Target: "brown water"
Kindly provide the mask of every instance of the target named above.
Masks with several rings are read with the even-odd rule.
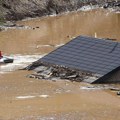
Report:
[[[18,71],[18,63],[21,68],[23,64],[26,65],[33,61],[38,59],[42,55],[47,53],[55,49],[60,45],[66,43],[74,37],[81,35],[96,36],[102,38],[108,38],[117,39],[117,41],[120,41],[120,14],[113,13],[108,11],[98,10],[94,10],[86,12],[75,12],[58,16],[51,17],[37,18],[32,20],[24,21],[19,21],[18,23],[30,26],[34,28],[29,30],[19,30],[17,29],[0,32],[0,49],[6,54],[14,54],[14,56],[17,56],[14,64],[10,64],[5,66],[0,66],[0,70],[4,72],[4,70],[13,71],[8,73],[0,74],[0,120],[120,120],[120,100],[116,93],[109,90],[95,89],[85,89],[86,86],[92,86],[85,83],[74,83],[67,81],[59,81],[55,82],[49,81],[44,81],[26,78],[26,75],[31,73],[26,71]],[[120,84],[116,86],[120,88]]]
[[[11,53],[28,54],[39,53],[39,54],[48,52],[54,49],[54,45],[57,45],[65,43],[74,37],[81,35],[95,36],[96,33],[97,37],[104,38],[110,38],[120,40],[120,14],[116,14],[111,12],[100,10],[92,10],[94,11],[82,12],[77,12],[64,15],[62,15],[55,17],[47,17],[40,19],[36,19],[23,22],[17,22],[19,23],[34,27],[39,27],[39,28],[28,30],[9,30],[6,32],[1,32],[0,35],[0,47],[3,52],[7,53]],[[45,45],[51,45],[49,46],[43,46]]]

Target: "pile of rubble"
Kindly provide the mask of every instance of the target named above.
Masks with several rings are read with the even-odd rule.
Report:
[[[78,70],[72,69],[62,66],[49,65],[44,63],[41,63],[38,67],[37,64],[34,63],[34,66],[33,64],[27,67],[26,69],[28,70],[32,70],[34,69],[35,71],[36,72],[30,75],[27,76],[31,78],[42,79],[52,80],[63,79],[67,79],[71,81],[76,81],[80,82],[84,80],[85,79],[90,78],[88,77],[94,76],[92,73]]]

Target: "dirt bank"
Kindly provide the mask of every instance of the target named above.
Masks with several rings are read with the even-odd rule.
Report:
[[[57,14],[68,11],[72,11],[76,10],[85,5],[94,5],[99,4],[97,5],[105,4],[105,2],[106,0],[14,0],[0,0],[0,21],[9,20],[19,20],[23,19],[27,17],[33,17],[31,18],[38,16],[43,16],[53,14]],[[108,0],[106,1],[115,1],[113,0]]]

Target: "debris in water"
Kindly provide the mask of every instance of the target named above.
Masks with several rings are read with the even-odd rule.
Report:
[[[19,96],[15,98],[19,99],[24,99],[35,98],[35,96]]]
[[[23,69],[22,68],[27,66],[27,65],[41,57],[45,56],[43,55],[39,56],[41,55],[19,55],[17,54],[13,56],[11,57],[11,56],[9,57],[15,59],[13,60],[15,61],[11,64],[1,64],[0,67],[0,75],[2,72],[2,74],[7,72],[14,71],[19,69]]]
[[[29,99],[39,97],[44,98],[48,98],[50,96],[48,95],[40,95],[34,96],[28,95],[30,96],[18,96],[15,98],[20,99]]]
[[[54,66],[54,65],[52,66],[46,65],[43,63],[40,64],[42,65],[36,68],[35,69],[35,73],[34,73],[30,75],[27,76],[31,78],[41,79],[54,80],[63,79],[67,79],[73,81],[79,81],[79,82],[86,78],[87,76],[88,78],[93,75],[91,74],[93,73],[87,72],[76,70],[72,70],[72,69],[61,66]],[[33,68],[37,65],[31,67],[33,67]],[[28,69],[30,68],[25,68]]]
[[[83,86],[79,88],[82,90],[101,90],[103,88],[92,86]]]
[[[110,85],[93,85],[89,86],[81,86],[80,89],[85,90],[109,90],[116,91],[120,91],[120,89],[114,86]]]
[[[5,56],[2,55],[1,50],[0,52],[0,64],[13,63],[14,59],[9,57]]]
[[[120,95],[120,90],[118,93],[117,91],[117,95]]]
[[[37,48],[46,47],[55,47],[56,48],[64,45],[65,44],[61,44],[57,45],[59,44],[54,45],[50,44],[47,44],[43,45],[37,45],[36,49]]]
[[[97,38],[97,33],[95,31],[95,38]]]
[[[39,97],[44,98],[48,98],[50,96],[48,95],[39,95]]]
[[[115,91],[120,91],[120,89],[118,88],[110,88],[110,90]]]
[[[7,22],[2,25],[0,25],[0,29],[1,31],[5,31],[9,29],[32,29],[32,27],[23,25],[20,25],[13,22],[7,21],[9,22]]]

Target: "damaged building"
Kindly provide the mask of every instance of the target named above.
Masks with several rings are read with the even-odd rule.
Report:
[[[66,44],[58,48],[42,58],[37,61],[34,62],[25,69],[31,70],[35,70],[35,73],[29,75],[29,77],[41,79],[68,79],[72,81],[79,81],[91,83],[120,83],[120,43],[115,41],[103,39],[94,38],[85,36],[79,36],[77,37]]]

